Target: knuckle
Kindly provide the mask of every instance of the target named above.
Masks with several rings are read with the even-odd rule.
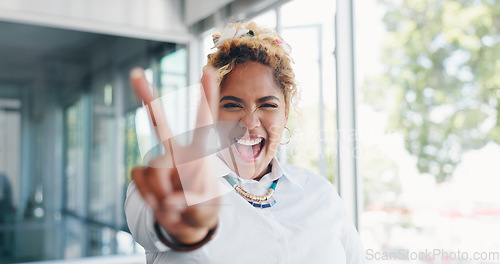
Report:
[[[144,168],[142,167],[134,167],[131,172],[131,174],[132,176],[141,174],[143,172]]]
[[[141,167],[134,167],[131,172],[131,176],[133,180],[137,182],[142,180],[142,176],[144,175],[145,169]]]

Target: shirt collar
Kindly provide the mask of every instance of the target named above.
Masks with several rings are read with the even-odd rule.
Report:
[[[278,160],[274,157],[272,163],[273,161],[273,168],[275,164],[275,162],[281,171],[284,177],[288,180],[293,184],[303,189],[303,184],[297,176],[296,174],[292,173],[290,169],[284,169]]]

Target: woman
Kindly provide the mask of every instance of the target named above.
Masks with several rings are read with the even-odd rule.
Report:
[[[167,154],[154,160],[147,168],[135,168],[132,173],[133,181],[129,186],[125,208],[128,224],[135,239],[145,248],[149,263],[363,263],[364,259],[359,238],[353,226],[348,220],[340,200],[332,186],[325,178],[303,169],[280,163],[275,157],[277,147],[286,140],[282,136],[296,89],[289,53],[291,49],[279,36],[269,30],[260,28],[253,23],[236,23],[228,26],[224,31],[213,36],[217,51],[209,55],[202,80],[203,91],[208,103],[205,109],[201,103],[197,121],[198,125],[191,145],[185,148],[175,142],[161,112],[150,93],[142,71],[136,69],[131,72],[131,81],[138,95],[148,105],[150,114]],[[206,125],[215,122],[217,128],[219,143],[223,148],[215,155],[210,156],[205,147],[209,142]],[[213,194],[219,188],[232,191],[221,194]]]

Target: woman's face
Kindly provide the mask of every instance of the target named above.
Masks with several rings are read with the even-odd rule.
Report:
[[[272,69],[260,63],[254,62],[248,62],[235,68],[221,85],[218,120],[230,125],[225,132],[220,133],[221,140],[226,140],[230,147],[221,151],[224,161],[241,177],[247,179],[258,179],[270,171],[270,163],[275,154],[280,142],[281,136],[288,117],[283,93],[275,82]]]

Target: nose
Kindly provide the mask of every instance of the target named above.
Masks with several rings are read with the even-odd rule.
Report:
[[[239,123],[240,127],[245,127],[249,130],[252,130],[260,126],[261,125],[259,117],[258,117],[254,111],[250,111],[252,112],[247,113],[240,119]]]

